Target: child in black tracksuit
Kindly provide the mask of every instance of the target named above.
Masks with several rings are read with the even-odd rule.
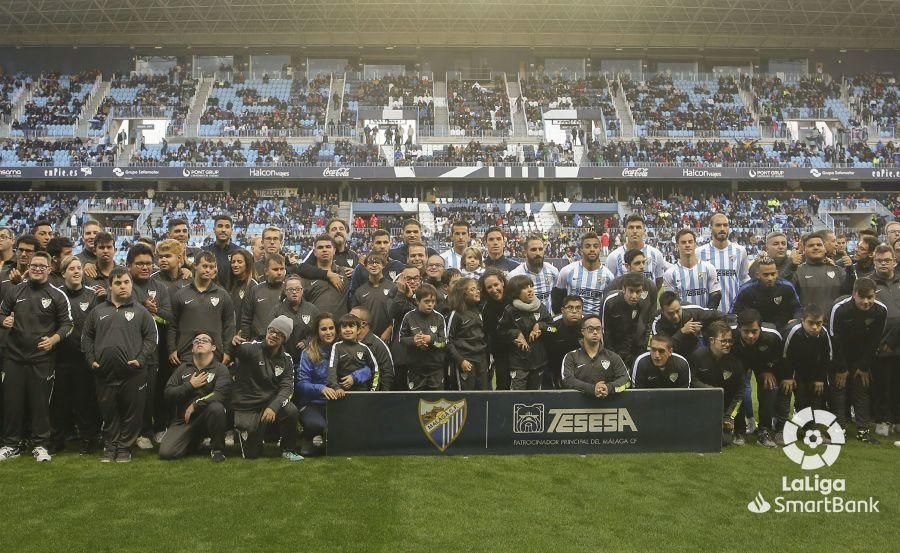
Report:
[[[421,284],[415,293],[416,309],[407,313],[403,318],[400,329],[400,342],[406,351],[408,360],[408,370],[407,377],[409,390],[444,390],[443,376],[446,359],[446,349],[447,343],[445,318],[434,309],[437,301],[437,290],[429,284]]]
[[[479,307],[481,296],[478,282],[470,278],[462,278],[452,288],[448,297],[448,305],[451,310],[447,325],[448,348],[451,373],[459,390],[489,390],[489,364],[483,322]]]
[[[804,308],[801,321],[787,327],[784,345],[784,372],[779,379],[781,385],[776,410],[777,425],[779,433],[788,417],[792,390],[795,395],[795,411],[799,411],[807,407],[822,409],[825,403],[825,395],[829,373],[834,363],[834,353],[832,343],[827,331],[824,327],[824,314],[816,304],[809,304]]]
[[[529,277],[522,275],[512,277],[506,287],[506,295],[510,304],[505,309],[499,324],[498,332],[506,341],[509,347],[510,390],[537,390],[541,388],[542,374],[548,363],[545,347],[541,339],[541,333],[554,331],[550,313],[540,300],[535,296],[533,283]]]
[[[339,324],[341,340],[334,343],[331,352],[328,369],[328,386],[334,389],[341,388],[347,391],[373,391],[377,389],[379,378],[378,364],[371,350],[364,344],[358,342],[358,337],[360,321],[357,317],[348,314],[341,317]]]

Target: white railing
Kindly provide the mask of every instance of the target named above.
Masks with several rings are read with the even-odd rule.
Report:
[[[877,201],[872,199],[822,199],[819,208],[819,213],[841,212],[845,212],[873,213],[877,211]]]

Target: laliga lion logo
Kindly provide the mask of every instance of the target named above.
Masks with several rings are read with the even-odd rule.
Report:
[[[520,404],[514,404],[513,411],[513,433],[539,433],[543,432],[545,428],[544,409],[544,404],[537,403],[532,405]]]
[[[845,441],[844,431],[836,421],[836,416],[827,411],[817,410],[807,407],[794,415],[792,419],[786,422],[783,432],[785,445],[782,450],[790,460],[800,465],[803,470],[814,470],[834,464]],[[830,440],[830,444],[826,444],[823,439],[823,430]],[[802,448],[797,444],[801,439],[806,448]],[[820,452],[823,445],[825,450]]]
[[[118,177],[123,177],[125,173],[124,172],[121,168],[117,167],[116,166],[113,170],[113,174]]]

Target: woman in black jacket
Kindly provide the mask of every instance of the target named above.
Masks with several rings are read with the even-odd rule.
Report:
[[[551,328],[552,318],[548,310],[536,296],[534,290],[534,285],[530,278],[524,275],[518,275],[511,278],[505,290],[505,296],[508,302],[500,321],[498,332],[509,348],[508,352],[510,381],[510,389],[515,390],[537,390],[541,388],[542,375],[548,361],[545,347],[540,336]]]
[[[506,279],[503,271],[493,268],[488,268],[480,278],[479,282],[483,304],[481,313],[488,355],[493,358],[493,369],[496,380],[494,389],[501,390],[509,390],[509,367],[506,352],[506,343],[498,334],[498,325],[506,305],[504,298],[504,292],[506,285]],[[491,377],[487,377],[488,385]]]
[[[447,302],[450,312],[447,322],[448,351],[452,377],[456,379],[457,390],[488,390],[489,367],[484,327],[479,307],[481,294],[478,282],[470,278],[462,278],[451,288]]]
[[[250,289],[258,284],[254,273],[255,267],[252,255],[248,250],[242,248],[233,252],[231,259],[231,268],[232,276],[228,291],[231,296],[235,312],[235,321],[237,321],[239,328],[241,319],[243,302],[245,297],[249,296]],[[253,337],[243,336],[244,339],[250,339]]]

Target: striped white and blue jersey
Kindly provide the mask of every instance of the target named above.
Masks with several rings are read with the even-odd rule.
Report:
[[[663,289],[675,292],[682,304],[694,304],[704,307],[708,305],[710,294],[721,291],[716,269],[709,262],[698,260],[697,264],[689,268],[682,265],[680,261],[668,269],[663,278]]]
[[[527,266],[527,263],[523,262],[519,266],[508,273],[507,278],[508,280],[517,275],[524,275],[529,277],[533,281],[535,290],[535,295],[547,308],[552,314],[551,301],[551,292],[557,281],[559,274],[559,270],[554,266],[545,262],[539,273],[531,273]]]
[[[665,259],[665,257],[660,250],[652,246],[645,244],[641,250],[644,254],[645,258],[644,275],[648,278],[654,281],[663,277],[667,269],[671,266]],[[624,254],[630,249],[625,246],[620,246],[613,251],[607,258],[606,263],[607,268],[611,271],[614,277],[619,277],[627,272],[627,268],[624,261]]]
[[[700,260],[708,262],[716,269],[721,289],[722,298],[718,308],[722,312],[727,313],[731,311],[740,288],[744,283],[750,280],[749,273],[749,258],[744,246],[731,242],[723,249],[719,249],[710,242],[697,248],[697,256]]]
[[[450,268],[460,269],[463,264],[463,256],[459,254],[452,248],[440,254],[445,261],[445,268],[449,269]]]
[[[604,292],[615,277],[607,267],[601,265],[595,270],[587,270],[580,260],[567,265],[560,270],[556,283],[556,288],[564,289],[568,295],[580,296],[583,300],[583,314],[601,314]]]

